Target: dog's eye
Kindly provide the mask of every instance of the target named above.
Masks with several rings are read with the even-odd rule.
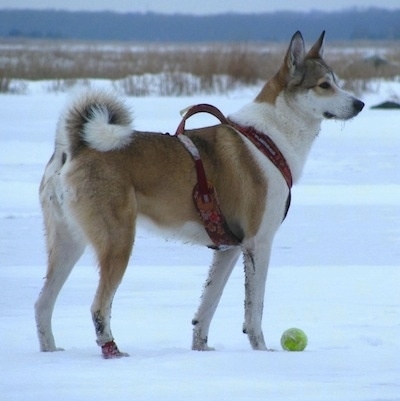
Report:
[[[326,82],[322,82],[319,86],[320,88],[325,89],[330,89],[331,87],[330,83]]]

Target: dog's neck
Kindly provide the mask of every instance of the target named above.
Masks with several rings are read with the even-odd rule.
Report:
[[[320,130],[321,120],[307,118],[299,112],[291,107],[285,100],[283,96],[278,96],[274,105],[267,103],[253,102],[243,107],[243,108],[229,116],[233,121],[245,126],[252,126],[256,129],[268,135],[276,144],[284,156],[288,163],[292,172],[294,182],[298,181],[304,168],[305,162],[313,142]]]

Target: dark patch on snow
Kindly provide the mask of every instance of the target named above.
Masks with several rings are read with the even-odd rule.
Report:
[[[399,103],[392,101],[386,101],[371,107],[371,109],[400,109],[400,103]]]

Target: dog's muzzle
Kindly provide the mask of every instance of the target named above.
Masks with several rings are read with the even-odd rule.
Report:
[[[365,105],[361,100],[355,99],[354,98],[352,106],[353,108],[353,113],[349,116],[344,118],[344,119],[351,118],[355,116],[360,112],[361,112]],[[337,115],[327,111],[323,113],[323,116],[327,119],[335,119],[339,117]]]

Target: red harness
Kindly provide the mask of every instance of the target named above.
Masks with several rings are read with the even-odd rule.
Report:
[[[222,123],[230,126],[249,139],[263,154],[269,158],[282,174],[289,188],[289,195],[287,200],[285,218],[290,205],[290,190],[292,186],[292,177],[290,169],[284,157],[271,138],[251,127],[243,127],[231,121],[224,116],[218,108],[208,104],[199,104],[188,109],[179,125],[175,134],[191,155],[195,164],[197,176],[197,183],[193,190],[193,199],[205,228],[210,238],[214,244],[213,248],[218,249],[240,245],[242,241],[233,234],[228,225],[220,208],[216,191],[211,182],[208,182],[199,151],[190,138],[184,135],[186,119],[197,113],[204,112],[214,115]]]

